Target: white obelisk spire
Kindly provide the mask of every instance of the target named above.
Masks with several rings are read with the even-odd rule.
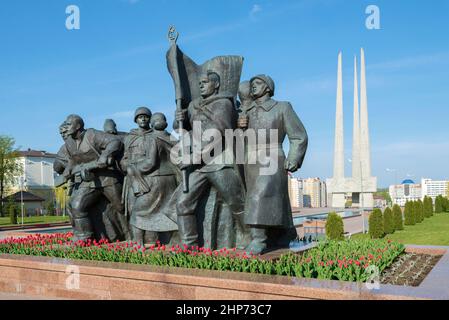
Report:
[[[354,96],[353,133],[352,159],[352,176],[354,179],[354,181],[360,181],[361,175],[360,168],[361,170],[360,161],[360,122],[359,108],[358,85],[357,60],[354,56]]]
[[[362,172],[361,173],[363,178],[371,177],[370,145],[369,137],[368,114],[367,90],[366,83],[365,57],[363,48],[361,50],[361,74],[360,97],[361,101],[360,120],[360,141],[361,145],[360,152]]]
[[[333,177],[335,180],[344,179],[344,145],[343,112],[343,99],[342,76],[342,53],[339,51],[338,60],[337,89],[336,108],[335,136],[334,155],[334,166]]]

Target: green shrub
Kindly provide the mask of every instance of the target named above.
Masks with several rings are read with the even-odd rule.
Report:
[[[374,209],[369,218],[369,233],[372,239],[378,239],[383,237],[384,235],[384,230],[382,213],[380,209],[376,208],[377,209]]]
[[[415,225],[414,208],[413,202],[409,201],[407,201],[405,205],[404,214],[404,224],[407,225]]]
[[[393,215],[395,230],[403,230],[403,220],[402,211],[399,205],[395,204],[393,207]]]
[[[442,195],[441,197],[440,195],[435,198],[435,213],[439,213],[443,212],[443,205],[442,200],[443,202]]]
[[[340,217],[337,213],[333,212],[329,213],[329,214],[327,218],[326,225],[326,235],[328,239],[333,240],[343,240],[344,238],[344,226],[342,217]]]
[[[449,199],[446,197],[442,197],[442,212],[448,212],[449,210]]]
[[[415,211],[416,223],[420,223],[424,220],[423,205],[422,201],[420,200],[416,201],[415,200],[414,207]]]
[[[433,205],[432,200],[430,197],[426,196],[425,195],[423,204],[424,208],[424,217],[426,218],[430,218],[433,214]]]
[[[16,223],[17,225],[17,216],[18,212],[17,211],[16,206],[12,205],[8,208],[9,211],[10,223],[15,225]]]
[[[48,216],[52,216],[55,215],[55,209],[54,202],[52,201],[48,201],[46,205],[46,213]]]
[[[384,210],[383,216],[383,220],[384,230],[385,234],[390,234],[394,233],[395,229],[394,223],[393,214],[392,210],[388,207]]]

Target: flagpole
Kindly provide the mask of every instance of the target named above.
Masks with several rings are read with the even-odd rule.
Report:
[[[182,98],[181,85],[179,75],[177,75],[178,80],[174,77],[175,88],[176,94],[176,111],[182,111]],[[183,121],[178,121],[178,129],[180,141],[180,145],[181,159],[184,159],[184,135],[183,133],[184,129],[184,125]],[[168,38],[172,46],[176,46],[177,38],[178,40],[179,35],[174,26],[170,26],[168,33]],[[188,169],[184,168],[181,170],[182,174],[183,192],[187,194],[189,189],[188,186],[188,179],[187,170]],[[179,73],[179,70],[177,65],[178,61],[177,60],[177,55],[174,60],[174,62],[176,65],[176,69]]]

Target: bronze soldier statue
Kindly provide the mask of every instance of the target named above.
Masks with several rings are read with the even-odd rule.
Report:
[[[53,162],[53,167],[54,171],[60,175],[62,175],[64,171],[68,164],[69,158],[68,160],[68,155],[64,146],[65,145],[63,145],[58,152],[54,164]],[[62,138],[64,142],[67,140],[68,136],[67,131],[68,133],[68,128],[66,122],[64,121],[59,127],[59,131]],[[56,186],[58,186],[66,182],[63,181],[59,182],[59,179],[56,183]]]
[[[115,121],[112,119],[106,119],[103,126],[103,131],[110,134],[117,135],[118,131],[117,132],[117,127]]]
[[[122,184],[122,177],[115,165],[115,156],[121,152],[123,145],[117,137],[94,129],[85,129],[83,119],[77,115],[69,115],[66,120],[67,132],[69,136],[65,142],[64,151],[68,156],[69,161],[64,173],[65,180],[72,180],[73,188],[70,203],[73,221],[74,240],[86,240],[97,235],[102,211],[92,210],[100,200],[106,199],[116,214],[123,214],[123,207],[121,202]],[[117,230],[106,231],[107,234],[114,234],[116,238],[110,240],[124,239],[123,230],[116,224]]]
[[[177,185],[174,168],[169,161],[171,145],[170,136],[165,130],[167,126],[165,116],[158,114],[152,117],[151,111],[145,107],[139,107],[135,113],[135,121],[139,127],[131,131],[125,139],[125,152],[120,166],[127,172],[124,195],[124,200],[127,212],[131,212],[130,223],[132,229],[133,239],[141,244],[148,243],[153,243],[157,241],[161,232],[169,232],[177,230],[176,217],[169,218],[164,214],[165,208]],[[156,130],[150,129],[150,119]]]
[[[107,133],[118,136],[122,141],[123,143],[124,141],[124,139],[127,134],[126,132],[118,131],[117,128],[116,122],[112,119],[106,119],[103,126],[103,130],[106,134]]]
[[[200,150],[192,151],[190,164],[182,164],[181,168],[190,167],[191,172],[188,178],[189,189],[187,193],[182,192],[180,187],[175,194],[177,201],[178,224],[181,241],[187,245],[198,245],[198,238],[197,219],[195,211],[201,198],[209,191],[212,186],[217,190],[219,196],[235,215],[242,215],[244,211],[244,190],[241,180],[233,162],[233,152],[225,147],[225,130],[235,128],[236,120],[236,111],[234,107],[233,98],[226,96],[220,95],[220,76],[215,72],[210,70],[199,76],[199,88],[201,97],[192,101],[186,110],[177,110],[176,115],[175,130],[178,123],[182,120],[184,129],[190,132],[193,139],[193,146],[198,145]],[[221,139],[211,139],[207,142],[200,138],[207,129],[213,129],[219,132]],[[197,133],[191,131],[200,123],[202,131]],[[211,161],[205,162],[202,155],[211,155]],[[219,146],[220,152],[214,154],[214,146]]]
[[[53,164],[53,170],[59,175],[55,177],[55,187],[63,187],[65,191],[67,196],[70,197],[72,189],[72,185],[70,181],[66,181],[63,174],[69,162],[69,157],[64,144],[59,150],[57,154],[56,158]],[[59,128],[60,135],[64,142],[68,139],[68,128],[66,122],[64,121]],[[67,213],[70,219],[73,228],[73,221],[71,212],[69,203],[66,208]]]
[[[255,155],[260,155],[262,150],[267,156],[270,164],[277,164],[276,170],[268,174],[261,174],[262,170],[268,166],[259,161],[245,164],[245,177],[247,190],[245,223],[251,227],[251,242],[246,250],[258,255],[271,246],[285,246],[298,235],[294,227],[288,193],[288,179],[287,172],[295,172],[301,167],[307,149],[308,137],[305,129],[290,103],[277,101],[272,98],[275,91],[275,83],[268,75],[259,75],[251,78],[251,94],[253,101],[246,111],[247,117],[240,117],[238,123],[239,127],[255,130],[266,130],[266,138],[270,137],[270,130],[277,130],[277,138],[273,141],[257,141],[256,145],[247,145],[247,159]],[[281,147],[286,135],[291,145],[286,158]]]
[[[131,234],[129,228],[129,223],[126,215],[120,214],[116,214],[111,205],[107,204],[105,209],[103,213],[103,220],[105,224],[109,230],[114,230],[114,225],[118,223],[125,236],[125,240],[131,240]],[[104,123],[103,130],[106,133],[114,135],[118,137],[123,144],[126,135],[128,135],[124,132],[117,131],[117,125],[113,119],[106,119]],[[123,155],[123,152],[116,155],[116,163],[119,164],[122,159]],[[119,165],[116,166],[121,169]]]

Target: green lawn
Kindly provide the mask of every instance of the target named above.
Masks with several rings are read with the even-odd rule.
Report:
[[[421,223],[411,226],[404,226],[404,230],[395,232],[394,234],[388,235],[385,238],[405,244],[428,245],[444,245],[449,246],[449,213],[434,214],[431,218],[427,218]],[[369,234],[358,234],[351,237],[354,239],[368,238]]]
[[[64,217],[60,216],[34,216],[32,217],[24,217],[24,224],[39,224],[48,223],[65,222],[69,222],[69,217],[67,216]],[[10,218],[8,217],[0,217],[0,226],[4,227],[5,226],[12,226],[10,222]],[[19,225],[21,222],[21,218],[19,215],[18,219]]]

